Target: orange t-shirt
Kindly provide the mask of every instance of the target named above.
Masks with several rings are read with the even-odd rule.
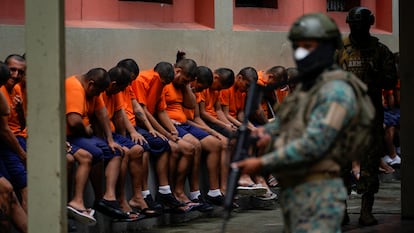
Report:
[[[15,108],[15,104],[14,104],[13,100],[15,96],[19,96],[22,97],[20,86],[16,85],[14,87],[11,92],[12,93],[9,93],[4,85],[0,88],[7,101],[9,106],[10,112],[8,119],[8,123],[9,127],[13,133],[14,135],[19,136],[26,138],[27,136],[27,126],[23,129],[21,129],[21,125],[19,121],[19,118],[18,113]],[[23,106],[26,105],[23,101]]]
[[[115,127],[113,123],[113,117],[115,113],[116,112],[123,109],[124,107],[123,92],[120,92],[116,94],[111,95],[107,95],[104,91],[101,95],[108,113],[108,116],[111,121],[110,122],[110,126],[113,133],[115,131]]]
[[[145,105],[150,113],[154,114],[162,93],[163,87],[164,87],[161,81],[159,74],[153,70],[146,70],[148,71],[143,71],[139,74],[138,78],[133,81],[131,85],[138,103]]]
[[[95,111],[99,110],[105,107],[103,100],[101,95],[90,99],[86,99],[86,94],[84,88],[80,82],[75,76],[71,76],[65,80],[66,105],[66,115],[70,113],[77,113],[81,115],[84,124],[85,126],[90,125],[89,118],[94,115]],[[71,135],[69,127],[67,127],[67,135]]]
[[[215,118],[219,117],[218,116],[215,109],[215,103],[220,100],[219,99],[220,95],[220,91],[212,90],[209,87],[201,92],[200,93],[200,103],[202,100],[205,104],[205,109],[207,113],[208,113]]]
[[[183,123],[187,121],[187,117],[184,113],[183,102],[183,95],[181,90],[176,88],[175,87],[172,83],[170,83],[164,87],[163,91],[159,105],[159,109],[161,110],[165,110],[170,118],[178,122]]]
[[[258,79],[257,84],[262,86],[266,86],[267,84],[267,79],[264,71],[258,71]],[[269,111],[267,102],[263,97],[260,105],[263,110],[263,111],[266,117],[267,115],[268,117]]]
[[[133,110],[132,101],[132,99],[135,99],[135,95],[133,91],[131,86],[128,86],[123,92],[124,108],[127,115],[127,117],[133,126],[137,125],[136,124],[135,114]]]
[[[18,83],[15,87],[20,89],[21,95],[22,95],[21,97],[23,101],[24,104],[23,105],[24,112],[27,117],[27,92],[25,91],[23,91],[23,89],[21,85],[21,83]]]
[[[268,82],[267,76],[265,76],[265,72],[263,71],[259,71],[257,72],[258,76],[258,79],[257,84],[262,86],[266,86]]]
[[[186,108],[184,106],[183,111],[185,115],[186,115],[187,119],[192,120],[194,120],[195,116],[195,109],[192,109]],[[201,93],[197,92],[195,93],[194,93],[196,97],[196,102],[198,105],[201,101]]]
[[[220,103],[223,105],[227,105],[229,109],[229,114],[233,117],[237,119],[237,117],[238,113],[244,109],[244,106],[246,94],[236,90],[234,86],[233,84],[233,86],[227,89],[221,91],[222,102]]]

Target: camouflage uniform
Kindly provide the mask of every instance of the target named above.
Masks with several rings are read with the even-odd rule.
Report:
[[[366,153],[360,160],[361,168],[361,175],[360,179],[357,183],[357,193],[374,193],[378,192],[379,187],[378,170],[381,158],[384,154],[384,136],[383,121],[384,119],[382,99],[382,89],[393,89],[397,80],[396,71],[393,54],[386,46],[379,42],[377,38],[371,36],[368,45],[361,48],[350,38],[348,37],[343,40],[344,44],[344,48],[338,51],[336,58],[339,64],[344,70],[352,72],[368,86],[368,93],[376,110],[375,126],[373,134],[374,138],[372,149]],[[351,192],[351,183],[349,174],[351,170],[351,164],[344,170],[345,176],[344,176],[349,193]]]
[[[276,113],[277,118],[273,122],[266,124],[266,130],[274,140],[273,146],[275,150],[263,156],[262,161],[265,170],[270,168],[280,182],[281,188],[280,201],[283,213],[285,226],[285,232],[340,232],[342,219],[345,207],[344,202],[347,196],[343,181],[339,176],[340,166],[332,152],[342,143],[337,138],[356,115],[357,111],[357,100],[353,89],[348,83],[342,80],[332,80],[318,85],[324,73],[331,72],[341,76],[350,75],[342,71],[326,71],[316,79],[310,90],[299,84],[291,95],[286,98]],[[346,154],[346,148],[342,148],[341,155]],[[315,88],[313,96],[308,95]]]

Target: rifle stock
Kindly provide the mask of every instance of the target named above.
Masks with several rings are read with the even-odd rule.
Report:
[[[236,162],[242,160],[246,158],[248,154],[248,150],[251,143],[250,132],[248,125],[249,120],[248,119],[251,113],[256,110],[259,104],[261,99],[262,87],[258,85],[254,82],[252,82],[249,88],[245,105],[245,109],[242,124],[239,128],[236,135],[237,139],[234,151],[232,158],[232,162]],[[226,193],[224,201],[224,209],[225,213],[224,216],[226,222],[229,219],[233,204],[233,200],[236,193],[236,190],[240,176],[240,171],[237,167],[231,166],[228,178],[227,185]]]

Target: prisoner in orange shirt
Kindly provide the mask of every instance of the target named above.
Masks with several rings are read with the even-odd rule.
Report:
[[[233,86],[226,90],[222,92],[222,101],[221,103],[224,115],[227,119],[227,120],[231,122],[238,127],[241,125],[242,117],[243,119],[245,101],[246,97],[247,90],[248,90],[251,82],[257,82],[258,78],[257,72],[254,68],[250,67],[245,67],[237,74]],[[255,127],[249,122],[249,128],[253,129]]]
[[[120,209],[119,204],[116,199],[115,188],[118,178],[121,159],[120,156],[123,152],[122,147],[114,141],[111,131],[108,114],[101,96],[100,95],[109,85],[110,79],[106,70],[102,68],[93,68],[84,74],[71,76],[65,80],[66,104],[67,136],[67,141],[71,144],[81,148],[89,152],[90,157],[83,159],[89,159],[89,163],[106,163],[105,173],[106,179],[104,195],[99,189],[95,189],[95,208],[108,216],[119,219],[126,219],[130,217]],[[75,178],[76,187],[84,188],[86,184],[90,169],[87,165],[87,169],[77,170],[77,174]],[[99,124],[106,139],[95,136],[91,124]],[[67,209],[75,214],[80,215],[79,210],[72,206],[68,205]],[[93,122],[89,119],[95,119]]]
[[[223,197],[219,188],[219,167],[221,147],[219,140],[205,131],[193,125],[188,123],[188,119],[184,113],[183,103],[185,102],[183,92],[188,92],[187,94],[194,100],[195,97],[190,87],[189,82],[199,78],[203,79],[202,75],[206,75],[212,77],[212,72],[203,72],[208,67],[197,67],[196,73],[196,77],[191,80],[176,79],[170,84],[165,87],[163,97],[165,105],[164,106],[169,117],[173,122],[183,140],[187,141],[194,145],[197,145],[196,154],[195,156],[200,157],[202,150],[207,151],[207,165],[209,180],[209,187],[210,189],[206,195],[207,201],[212,202],[217,199],[221,204]],[[197,199],[197,203],[201,201],[201,196],[200,190],[193,186],[194,190],[190,190],[195,194],[190,194],[192,200]],[[199,178],[194,174],[198,174],[198,170],[193,169],[192,173],[192,179]],[[199,168],[200,164],[193,164],[193,168],[196,166]]]
[[[156,160],[155,165],[156,176],[158,179],[158,191],[162,191],[162,187],[169,186],[168,173],[168,163],[171,152],[167,138],[154,129],[147,118],[141,105],[136,101],[136,97],[130,84],[124,91],[125,111],[131,124],[135,128],[128,130],[128,135],[133,141],[137,142],[137,136],[139,132],[147,141],[150,147],[149,151],[145,151],[142,160],[141,196],[138,192],[128,202],[131,207],[142,211],[140,212],[148,217],[152,217],[160,215],[163,210],[161,205],[153,199],[148,186],[149,156],[153,156]],[[127,69],[130,73],[130,81],[133,82],[138,77],[139,71],[139,67],[135,60],[128,58],[118,62],[117,66]]]
[[[21,82],[26,70],[26,62],[23,56],[12,54],[5,59],[5,63],[8,67],[10,74],[5,84],[0,88],[7,101],[10,113],[8,116],[8,125],[10,129],[19,143],[20,147],[18,148],[19,154],[16,150],[12,150],[9,145],[1,143],[2,152],[0,158],[3,162],[10,176],[10,182],[15,190],[20,190],[22,197],[22,207],[27,213],[27,181],[26,160],[26,139],[27,135],[23,109],[24,104],[22,101],[22,95],[19,88],[16,85]]]
[[[232,86],[235,78],[234,73],[231,69],[227,68],[217,68],[213,73],[213,81],[212,85],[208,88],[200,92],[201,100],[199,103],[200,114],[201,118],[205,121],[208,126],[225,136],[229,138],[233,135],[237,128],[230,122],[226,119],[223,112],[221,108],[220,91],[228,88]]]
[[[111,82],[102,95],[112,127],[112,136],[116,142],[122,146],[125,152],[125,154],[122,159],[120,174],[117,187],[119,196],[118,196],[121,207],[124,212],[130,213],[129,217],[133,220],[139,218],[139,213],[132,212],[132,209],[126,198],[125,185],[128,166],[132,181],[133,198],[138,199],[142,199],[141,188],[142,190],[142,155],[144,151],[149,151],[150,149],[148,144],[144,137],[138,133],[127,118],[127,116],[124,110],[125,103],[123,97],[124,93],[123,92],[130,83],[130,73],[127,69],[120,67],[113,67],[108,72]],[[131,133],[135,133],[137,138],[137,143],[126,137],[125,130]]]
[[[173,172],[175,172],[175,164],[174,160],[181,156],[177,153],[182,153],[185,161],[188,157],[192,157],[194,152],[194,148],[192,145],[188,146],[179,141],[178,133],[176,130],[172,131],[168,131],[162,126],[155,117],[157,113],[156,108],[159,102],[159,98],[165,85],[169,84],[175,77],[175,73],[174,68],[171,63],[165,62],[158,62],[154,69],[140,72],[136,80],[133,81],[131,85],[137,101],[142,107],[145,115],[151,124],[153,128],[164,136],[170,140],[168,142],[171,149],[171,154],[169,164],[174,164],[173,166],[164,169],[168,171],[171,179]],[[157,199],[166,206],[179,211],[186,211],[188,208],[173,195],[170,185],[159,186],[159,190],[157,194]],[[179,167],[184,171],[177,171],[177,174],[185,173],[186,165]]]
[[[268,119],[273,118],[274,116],[273,108],[276,103],[280,104],[283,100],[290,92],[289,86],[287,84],[288,74],[286,70],[283,66],[274,66],[264,72],[258,72],[259,77],[258,84],[266,87],[272,86],[276,87],[270,90],[266,90],[263,94],[263,98],[261,104],[261,109],[263,110],[263,114],[256,114],[254,121],[260,124],[268,123]]]
[[[196,209],[204,211],[209,211],[213,209],[212,206],[202,202],[194,202],[192,200],[200,200],[201,195],[199,185],[199,171],[201,152],[202,148],[199,140],[190,133],[197,134],[200,138],[204,138],[209,135],[205,132],[186,124],[187,119],[183,111],[183,107],[194,108],[196,104],[195,97],[189,86],[189,82],[195,79],[197,65],[195,61],[177,56],[177,61],[174,66],[175,76],[173,81],[164,88],[160,103],[158,107],[158,117],[162,125],[170,132],[176,132],[180,139],[177,143],[182,150],[184,156],[170,162],[175,165],[169,168],[177,174],[172,173],[169,177],[175,177],[175,184],[174,193],[177,199],[186,203],[187,210]],[[185,193],[184,188],[185,180],[189,174],[190,192],[189,198]]]
[[[198,66],[196,74],[196,79],[190,83],[190,88],[195,94],[197,103],[194,109],[184,108],[184,112],[188,118],[187,123],[206,131],[208,133],[216,138],[220,141],[220,161],[218,170],[219,174],[219,183],[221,195],[216,191],[212,190],[208,192],[206,196],[207,202],[215,205],[222,206],[223,204],[223,196],[226,192],[227,181],[229,160],[228,145],[229,141],[228,138],[211,128],[201,119],[199,109],[199,104],[201,101],[201,96],[200,92],[208,88],[212,85],[213,81],[213,76],[211,71],[208,67],[202,66]],[[214,160],[210,159],[211,160],[207,160],[207,168],[212,166],[216,166]],[[209,170],[214,171],[214,168],[210,168]],[[211,180],[213,178],[208,178]]]

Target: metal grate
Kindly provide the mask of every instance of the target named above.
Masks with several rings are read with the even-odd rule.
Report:
[[[130,1],[145,2],[149,2],[158,3],[173,4],[173,0],[118,0],[121,1]]]
[[[238,7],[250,7],[267,8],[272,8],[277,9],[278,7],[278,1],[276,0],[236,0],[235,4],[237,8]]]
[[[358,6],[360,6],[360,0],[327,0],[327,11],[347,12],[348,11],[352,8]]]

